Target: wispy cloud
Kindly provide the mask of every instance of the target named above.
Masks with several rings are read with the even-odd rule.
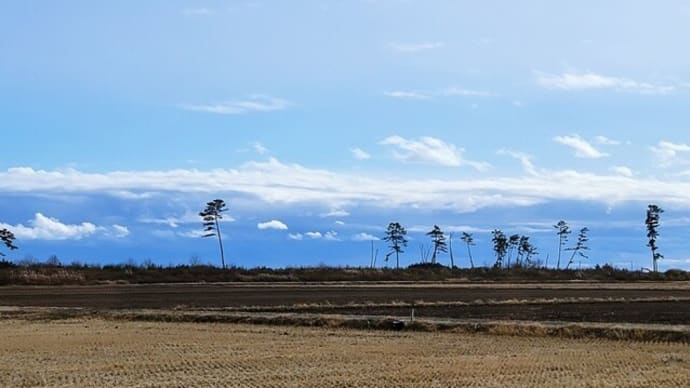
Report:
[[[197,223],[201,224],[201,218],[198,214],[189,210],[180,215],[161,217],[156,218],[146,217],[136,220],[141,223],[154,224],[166,225],[172,228],[177,228],[184,224]],[[234,222],[235,220],[233,217],[226,213],[222,217],[221,222]]]
[[[588,142],[580,137],[579,135],[575,134],[576,135],[558,136],[554,137],[554,141],[563,145],[567,146],[571,148],[575,151],[575,156],[581,158],[591,159],[595,159],[605,157],[609,155],[598,150]]]
[[[385,138],[380,144],[392,147],[394,157],[402,161],[428,163],[437,165],[454,167],[466,165],[470,166],[480,171],[484,171],[489,167],[489,163],[472,161],[463,159],[461,154],[464,150],[462,148],[458,149],[455,145],[443,141],[437,138],[425,136],[418,139],[407,139],[396,135]]]
[[[274,230],[288,230],[288,226],[284,223],[278,220],[270,220],[270,221],[258,223],[256,227],[260,230],[265,230],[269,229]]]
[[[341,209],[335,209],[328,212],[319,214],[321,215],[319,216],[323,218],[332,217],[346,217],[350,215],[350,213],[345,210]]]
[[[616,174],[627,177],[633,177],[634,173],[633,172],[629,167],[623,166],[614,166],[610,168],[610,171]]]
[[[255,112],[267,112],[285,110],[292,104],[284,99],[263,95],[254,95],[244,100],[232,100],[209,104],[195,105],[183,105],[182,108],[192,111],[230,115],[234,115]]]
[[[252,145],[252,147],[257,154],[262,155],[267,154],[268,150],[262,143],[258,142],[254,142]]]
[[[530,155],[522,152],[505,149],[501,149],[497,151],[497,154],[502,155],[506,155],[511,157],[519,161],[524,171],[528,174],[534,176],[539,175]]]
[[[673,85],[661,85],[637,81],[627,78],[621,77],[607,76],[590,72],[584,73],[572,73],[552,74],[540,72],[535,72],[538,84],[544,88],[571,91],[596,90],[612,90],[622,92],[655,95],[668,94],[677,90],[677,86]]]
[[[352,241],[375,241],[379,240],[379,237],[373,235],[368,233],[363,232],[353,235],[351,238]]]
[[[129,235],[129,229],[124,226],[115,224],[109,227],[98,226],[89,222],[83,222],[79,224],[67,224],[60,221],[59,219],[45,216],[41,213],[36,213],[33,219],[28,221],[28,225],[20,224],[12,225],[0,223],[0,228],[6,228],[12,231],[18,239],[31,240],[78,240],[99,234],[108,237],[122,238]]]
[[[424,100],[432,98],[432,96],[428,94],[421,92],[412,91],[396,90],[392,91],[387,91],[383,92],[384,95],[389,97],[401,99]]]
[[[683,164],[687,162],[679,155],[690,152],[690,145],[683,143],[675,143],[662,140],[655,146],[649,147],[657,157],[661,167],[668,167],[677,164]]]
[[[365,151],[360,148],[350,148],[350,152],[351,152],[354,159],[361,160],[366,160],[371,158],[371,155]]]
[[[609,137],[599,135],[594,138],[594,140],[597,144],[604,145],[621,145],[622,143],[621,141],[608,138]]]
[[[35,170],[27,167],[12,168],[0,173],[0,193],[29,193],[33,195],[96,194],[117,190],[165,192],[170,195],[197,197],[201,195],[223,195],[229,202],[234,198],[241,198],[254,206],[266,206],[287,207],[304,206],[311,209],[358,207],[389,209],[422,208],[432,210],[448,210],[467,212],[489,207],[504,206],[520,207],[561,200],[592,201],[607,204],[631,201],[653,201],[682,208],[690,207],[690,182],[676,177],[666,180],[659,177],[623,176],[611,173],[600,174],[568,170],[552,171],[534,167],[535,174],[509,177],[485,175],[471,179],[448,177],[444,179],[387,177],[363,174],[351,174],[284,163],[272,158],[267,161],[246,163],[235,169],[140,171],[122,171],[103,173],[87,173],[76,170],[62,171]]]
[[[403,43],[391,43],[390,46],[394,51],[398,52],[411,53],[428,50],[441,48],[445,46],[445,43],[440,41],[423,41],[425,42]]]
[[[418,100],[427,100],[442,97],[480,97],[484,98],[491,97],[497,97],[497,94],[484,90],[480,90],[470,89],[456,86],[452,86],[443,89],[422,91],[416,90],[395,90],[382,92],[384,95],[392,98]]]

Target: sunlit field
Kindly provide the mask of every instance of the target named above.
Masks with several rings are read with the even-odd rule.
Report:
[[[4,339],[0,344],[0,386],[7,386],[244,386],[249,387],[324,386],[410,386],[421,387],[440,386],[618,386],[635,387],[690,386],[690,348],[689,344],[485,335],[479,334],[369,331],[341,329],[285,327],[253,325],[109,321],[97,319],[71,319],[62,321],[38,321],[8,320],[0,322]]]

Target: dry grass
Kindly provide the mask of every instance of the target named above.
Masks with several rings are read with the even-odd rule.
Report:
[[[466,386],[620,386],[633,387],[690,386],[690,344],[648,343],[583,339],[533,338],[455,333],[420,333],[216,324],[108,321],[97,319],[73,319],[62,321],[0,321],[3,340],[0,344],[0,386],[127,386],[132,387],[155,386],[324,387],[335,386],[379,387],[402,386],[427,387]]]

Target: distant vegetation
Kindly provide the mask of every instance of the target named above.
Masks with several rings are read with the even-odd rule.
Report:
[[[340,267],[252,268],[229,267],[225,269],[206,265],[182,265],[171,267],[158,266],[150,262],[141,265],[127,264],[98,266],[77,264],[63,265],[53,255],[47,263],[29,262],[18,264],[7,261],[0,261],[0,285],[22,284],[26,285],[113,284],[201,282],[327,282],[334,281],[357,282],[361,281],[378,282],[396,281],[401,282],[437,281],[448,282],[489,281],[510,282],[589,281],[669,281],[690,280],[690,272],[679,270],[669,270],[663,273],[655,272],[632,271],[614,267],[608,264],[580,270],[514,266],[509,268],[484,267],[470,268],[451,268],[438,264],[415,264],[404,269]]]
[[[652,253],[653,270],[641,269],[636,271],[616,268],[609,264],[592,268],[572,268],[575,257],[588,258],[585,252],[591,249],[587,246],[589,229],[585,227],[581,228],[574,245],[568,246],[568,236],[572,231],[563,219],[555,225],[558,247],[555,267],[548,267],[548,259],[544,262],[535,259],[539,252],[526,235],[513,234],[509,236],[499,229],[491,231],[495,262],[489,267],[475,267],[471,247],[475,245],[472,233],[462,231],[459,240],[466,245],[470,268],[455,268],[452,246],[453,234],[446,235],[437,224],[426,234],[432,242],[429,249],[421,242],[419,262],[400,269],[400,255],[408,245],[407,230],[398,222],[390,222],[381,240],[387,243],[390,250],[385,256],[386,268],[377,268],[373,240],[371,266],[367,268],[342,267],[286,268],[280,269],[260,267],[249,269],[237,267],[226,267],[223,242],[219,222],[227,208],[222,198],[207,202],[205,209],[199,213],[203,227],[202,237],[216,237],[219,245],[221,266],[203,265],[197,257],[192,258],[189,265],[170,267],[160,266],[149,260],[140,265],[132,262],[116,265],[85,265],[77,263],[63,265],[57,256],[53,255],[42,263],[31,257],[15,262],[0,259],[0,285],[15,284],[91,284],[107,282],[136,283],[179,282],[253,282],[276,281],[294,282],[353,281],[517,281],[612,280],[616,281],[653,280],[690,280],[690,273],[676,268],[659,274],[657,261],[664,257],[659,251],[658,243],[661,208],[652,204],[648,206],[646,219],[648,246]],[[0,229],[0,241],[10,250],[16,250],[14,233],[6,229]],[[438,255],[450,253],[451,268],[439,264]],[[571,252],[565,267],[561,268],[562,252]],[[388,259],[394,254],[396,259],[395,269],[388,268]]]

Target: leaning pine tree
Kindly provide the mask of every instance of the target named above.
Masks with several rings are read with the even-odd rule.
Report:
[[[463,232],[462,231],[461,240],[466,243],[471,268],[473,269],[474,267],[472,255],[470,246],[476,245],[474,243],[473,235],[471,233]]]
[[[224,255],[224,251],[219,221],[223,218],[222,213],[227,211],[225,202],[221,199],[215,199],[215,200],[208,202],[206,208],[201,212],[199,214],[203,221],[203,233],[202,237],[204,238],[217,236],[219,244],[222,268],[226,268]]]
[[[441,229],[436,225],[434,225],[433,229],[429,232],[425,234],[430,237],[433,243],[434,249],[431,261],[432,265],[436,263],[437,254],[440,252],[446,253],[448,252],[446,239]]]
[[[557,230],[556,234],[558,235],[559,240],[557,262],[557,269],[560,269],[561,255],[563,248],[566,244],[568,239],[568,236],[571,232],[566,222],[561,219],[557,224],[553,226]],[[548,266],[548,263],[545,264]]]
[[[651,250],[653,261],[653,271],[658,273],[658,260],[664,257],[661,253],[657,252],[658,248],[656,242],[659,236],[657,229],[660,223],[660,214],[665,211],[655,204],[650,204],[648,207],[646,219],[645,221],[647,229],[648,246]]]
[[[17,248],[18,247],[14,245],[15,238],[14,234],[10,231],[6,229],[0,229],[0,242],[5,245],[8,249],[12,250],[16,250]],[[1,252],[0,251],[0,256],[4,256],[5,255]]]

